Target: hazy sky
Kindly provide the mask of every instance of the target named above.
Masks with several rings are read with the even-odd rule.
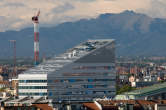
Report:
[[[131,10],[142,13],[148,14],[149,16],[156,17],[166,17],[166,0],[0,0],[0,31],[11,30],[19,30],[23,28],[32,26],[31,18],[37,11],[39,9],[41,10],[40,23],[43,26],[51,26],[61,22],[77,20],[81,18],[86,18],[95,17],[100,14],[103,13],[117,13],[121,12],[125,10]]]

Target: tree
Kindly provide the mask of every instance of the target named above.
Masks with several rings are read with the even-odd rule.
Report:
[[[123,85],[120,89],[117,85],[117,93],[115,94],[121,94],[122,93],[131,91],[137,89],[135,88],[134,88],[128,85],[124,85],[124,87]]]

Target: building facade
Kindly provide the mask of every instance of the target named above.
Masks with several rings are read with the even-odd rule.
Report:
[[[28,93],[29,95],[34,97],[39,96],[48,96],[48,98],[53,100],[54,102],[65,101],[90,101],[94,99],[95,98],[102,98],[107,97],[111,98],[115,96],[116,92],[116,88],[115,86],[116,82],[115,61],[115,44],[114,40],[110,39],[100,39],[98,40],[89,40],[78,45],[68,50],[64,53],[49,60],[31,69],[25,73],[21,75],[19,75],[19,96],[27,96]],[[21,87],[21,85],[24,86],[28,86],[27,89],[31,87],[29,86],[34,86],[34,84],[38,84],[36,85],[35,86],[36,94],[31,94],[33,93],[29,92],[33,90],[25,90],[22,89],[26,87]],[[39,84],[36,80],[46,80],[46,82],[41,83],[47,85],[47,87],[43,89],[44,85]],[[27,81],[24,84],[24,80],[30,80],[28,78],[28,77],[32,80],[34,78],[34,82],[32,81],[33,83],[27,83]],[[23,79],[27,74],[31,74],[32,76],[33,77],[28,76],[26,77],[27,79]],[[44,94],[40,94],[41,90],[46,91],[42,93]],[[22,94],[24,90],[27,94]],[[47,95],[45,94],[47,91]]]
[[[19,81],[18,92],[19,98],[22,98],[27,96],[32,97],[38,98],[43,96],[47,96],[47,74],[20,74],[19,77]]]
[[[50,99],[54,99],[55,103],[57,101],[88,101],[95,99],[93,98],[113,97],[116,93],[115,83],[116,83],[115,61],[115,54],[114,41],[112,40],[90,40],[88,41],[80,44],[80,45],[73,48],[68,51],[68,53],[73,53],[72,55],[67,57],[65,56],[59,57],[59,60],[63,61],[70,59],[71,63],[67,65],[66,65],[61,69],[57,71],[52,72],[48,74],[48,98]]]

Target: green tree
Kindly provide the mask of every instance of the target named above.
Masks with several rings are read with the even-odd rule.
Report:
[[[117,94],[121,94],[122,93],[131,91],[137,89],[135,88],[134,88],[128,85],[125,85],[121,87],[121,88],[117,86]]]

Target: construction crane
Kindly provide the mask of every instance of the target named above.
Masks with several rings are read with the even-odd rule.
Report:
[[[39,21],[40,9],[35,17],[34,15],[32,18],[32,19],[34,26],[34,64],[37,65],[39,64]]]

